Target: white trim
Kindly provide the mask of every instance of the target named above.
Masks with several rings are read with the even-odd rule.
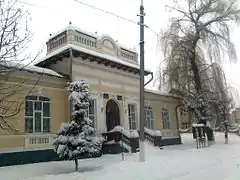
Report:
[[[36,127],[35,122],[35,113],[38,112],[36,113],[41,113],[41,132],[37,132],[38,133],[44,133],[43,124],[44,118],[48,118],[49,118],[49,131],[51,132],[51,104],[52,106],[51,102],[51,98],[50,98],[46,96],[41,96],[47,98],[50,100],[46,101],[40,100],[39,99],[40,96],[32,95],[28,95],[31,96],[36,97],[36,100],[34,100],[26,99],[27,96],[25,97],[25,104],[27,102],[32,102],[32,109],[33,107],[32,111],[33,115],[31,116],[26,116],[25,111],[24,112],[24,123],[26,123],[26,118],[32,118],[33,127],[32,131],[33,129],[33,134],[36,133],[35,131]],[[46,116],[44,117],[43,112],[44,112],[43,105],[45,103],[49,104],[49,116]],[[36,102],[40,102],[41,104],[41,110],[35,110],[35,104]],[[26,132],[26,129],[25,130]]]
[[[138,114],[137,108],[137,104],[135,103],[128,103],[127,106],[127,114],[128,119],[126,120],[128,120],[128,124],[130,124],[130,120],[129,117],[130,119],[132,113],[133,115],[134,113],[135,119],[133,120],[135,121],[131,120],[131,125],[132,123],[133,122],[135,122],[136,128],[137,129],[130,129],[130,125],[129,125],[128,129],[133,130],[137,130],[138,128],[138,123],[137,116],[138,118],[137,114]],[[130,115],[129,112],[129,107],[128,106],[131,105],[134,107],[134,112],[130,112],[131,113]]]

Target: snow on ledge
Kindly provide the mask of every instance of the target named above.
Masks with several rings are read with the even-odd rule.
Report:
[[[192,124],[192,127],[205,127],[205,125],[203,124]]]
[[[144,129],[146,133],[150,134],[152,136],[161,136],[161,131],[159,130],[152,130],[145,127]]]
[[[140,66],[126,61],[114,56],[102,53],[92,50],[72,44],[68,44],[60,48],[55,50],[52,52],[48,54],[42,59],[36,62],[35,65],[40,63],[51,57],[52,57],[66,50],[71,48],[78,51],[83,52],[87,54],[88,54],[101,58],[106,59],[110,61],[114,62],[130,67],[137,69],[140,69]],[[152,72],[151,70],[145,69],[146,72]]]
[[[46,68],[39,67],[31,64],[24,64],[24,63],[20,61],[16,61],[12,60],[14,61],[2,61],[0,62],[0,66],[4,66],[8,68],[14,68],[19,70],[23,70],[32,72],[36,72],[37,73],[49,75],[62,78],[63,76],[56,72],[50,69]]]
[[[138,138],[139,136],[138,132],[135,130],[130,130],[128,131],[123,128],[124,127],[119,126],[115,126],[111,131],[108,132],[121,132],[126,136],[130,138]]]

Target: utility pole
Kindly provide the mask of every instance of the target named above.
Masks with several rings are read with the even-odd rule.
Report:
[[[144,111],[144,25],[144,18],[145,14],[144,11],[143,0],[141,0],[140,11],[140,24],[139,22],[140,28],[140,98],[140,120],[140,141],[139,145],[140,147],[139,160],[140,162],[144,162],[145,160],[145,153],[144,140],[145,142],[144,131],[145,118]]]

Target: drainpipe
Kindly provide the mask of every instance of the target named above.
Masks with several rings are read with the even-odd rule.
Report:
[[[144,85],[145,86],[150,83],[153,79],[153,72],[150,73],[151,77]]]

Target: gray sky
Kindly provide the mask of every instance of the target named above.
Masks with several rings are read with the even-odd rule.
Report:
[[[120,43],[131,48],[136,48],[139,52],[139,27],[136,25],[99,11],[92,9],[74,1],[75,0],[43,0],[39,1],[35,0],[23,0],[23,2],[27,2],[35,5],[26,5],[26,7],[30,12],[32,17],[31,28],[34,33],[34,39],[31,46],[32,49],[41,49],[44,45],[49,37],[49,33],[54,33],[67,26],[70,20],[75,26],[93,33],[97,31],[99,35],[102,34],[107,34]],[[81,1],[106,10],[127,18],[137,22],[139,17],[137,17],[139,10],[140,0],[83,0]],[[144,5],[146,14],[145,21],[148,26],[156,32],[159,32],[167,24],[169,13],[164,6],[171,0],[145,0]],[[145,33],[146,46],[145,47],[145,67],[155,72],[158,64],[163,60],[161,53],[156,53],[161,50],[157,47],[157,34],[147,29],[146,28]],[[234,64],[224,63],[224,69],[229,83],[240,91],[240,70],[240,62]],[[232,30],[232,37],[237,49],[239,59],[240,61],[240,39],[238,33],[240,28],[238,27]],[[152,84],[148,87],[152,89]]]

